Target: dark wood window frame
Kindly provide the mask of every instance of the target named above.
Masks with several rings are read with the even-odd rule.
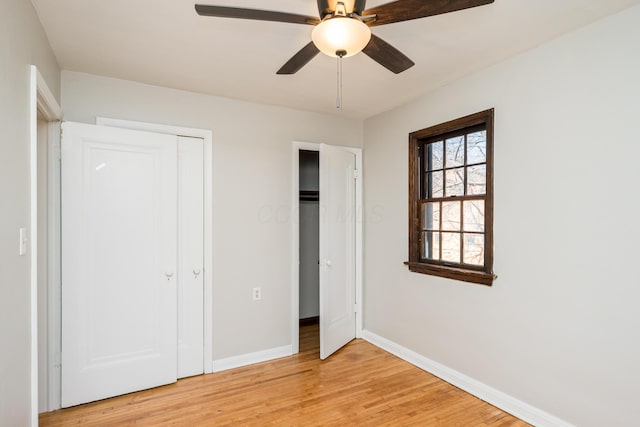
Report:
[[[493,150],[494,128],[494,110],[490,109],[414,132],[409,135],[409,260],[406,264],[411,272],[433,275],[473,283],[491,286],[496,277],[493,272],[493,205],[494,201],[493,184]],[[486,191],[484,196],[455,196],[438,198],[443,201],[482,199],[485,203],[484,222],[484,266],[473,266],[460,263],[449,263],[441,261],[421,259],[422,232],[421,225],[421,207],[425,200],[421,183],[424,174],[421,156],[421,147],[430,141],[440,140],[452,135],[462,135],[470,132],[479,127],[486,129]],[[467,166],[465,158],[465,175]]]

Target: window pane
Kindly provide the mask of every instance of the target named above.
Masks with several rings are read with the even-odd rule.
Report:
[[[454,196],[464,196],[464,168],[457,168],[455,169],[445,171],[446,183],[446,187],[445,192],[447,197]]]
[[[482,165],[472,166],[467,168],[467,195],[477,195],[486,194],[486,165]]]
[[[460,233],[452,233],[442,232],[442,261],[446,261],[456,263],[461,263],[460,250]]]
[[[464,165],[464,135],[459,137],[451,138],[446,140],[445,149],[446,147],[446,168],[460,166]]]
[[[440,236],[439,232],[423,232],[423,241],[421,259],[428,259],[439,260],[440,242]]]
[[[461,217],[460,219],[461,209],[460,211],[461,203],[459,202],[442,202],[442,230],[453,231],[460,231],[460,225]]]
[[[485,217],[484,208],[484,200],[475,200],[471,201],[463,201],[464,217],[464,231],[469,231],[484,232],[484,215]]]
[[[437,142],[431,143],[426,145],[426,150],[427,154],[426,158],[425,165],[427,171],[435,170],[443,168],[443,150],[444,144],[442,140]]]
[[[439,171],[437,172],[430,172],[426,174],[427,187],[426,190],[425,198],[434,198],[443,197],[443,171]]]
[[[422,230],[440,230],[440,202],[434,202],[432,203],[424,203],[422,206]]]
[[[464,258],[463,262],[467,264],[482,266],[484,265],[484,234],[464,234]]]
[[[486,163],[486,131],[472,133],[467,135],[467,164]]]

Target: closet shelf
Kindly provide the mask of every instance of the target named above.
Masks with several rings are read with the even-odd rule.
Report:
[[[319,201],[319,191],[315,190],[301,190],[299,193],[299,200],[304,201]]]

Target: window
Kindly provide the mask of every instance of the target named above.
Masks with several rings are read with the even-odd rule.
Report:
[[[491,285],[495,277],[493,269],[493,110],[492,109],[411,133],[409,137],[409,259],[408,264],[410,271],[487,285]]]

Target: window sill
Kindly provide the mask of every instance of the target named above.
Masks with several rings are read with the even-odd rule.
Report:
[[[497,276],[484,272],[437,265],[415,262],[405,262],[404,264],[408,266],[410,271],[412,272],[437,276],[461,281],[489,286],[492,285]]]

